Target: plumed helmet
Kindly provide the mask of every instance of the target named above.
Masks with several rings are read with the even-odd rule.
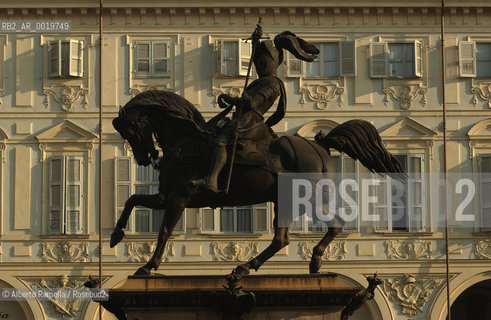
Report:
[[[297,36],[293,33],[288,31],[284,31],[276,36],[274,40],[275,47],[279,49],[285,49],[294,55],[298,59],[309,62],[312,62],[317,56],[315,55],[319,54],[319,50],[312,44],[311,44]]]
[[[282,63],[284,56],[283,49],[285,49],[291,53],[297,58],[304,61],[312,62],[320,51],[315,46],[298,37],[291,32],[285,31],[275,37],[274,41],[268,40],[263,41],[256,44],[254,59],[254,63],[259,74],[267,75],[275,73],[278,66]]]

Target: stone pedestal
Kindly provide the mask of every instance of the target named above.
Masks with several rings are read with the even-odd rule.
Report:
[[[192,320],[240,319],[255,320],[299,318],[317,320],[340,320],[341,312],[353,297],[364,288],[347,284],[342,278],[332,274],[318,274],[316,275],[259,275],[245,276],[237,283],[231,285],[223,276],[158,276],[144,277],[132,276],[119,286],[109,291],[110,301],[110,306],[122,309],[127,316],[127,320],[146,320],[169,319]],[[223,310],[229,310],[237,311],[235,315],[225,314]],[[230,292],[241,293],[235,295]]]

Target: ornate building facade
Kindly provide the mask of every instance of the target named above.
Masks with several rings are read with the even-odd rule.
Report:
[[[152,193],[159,186],[153,168],[138,168],[127,145],[110,124],[121,106],[138,93],[151,89],[173,90],[193,103],[208,120],[218,112],[217,97],[222,93],[241,95],[251,48],[240,40],[249,36],[262,16],[264,34],[271,37],[287,29],[318,45],[320,53],[317,61],[308,65],[287,55],[279,72],[289,97],[286,117],[273,128],[280,135],[298,134],[307,138],[353,118],[368,119],[377,128],[387,148],[397,156],[409,172],[441,173],[443,165],[443,148],[440,49],[440,1],[309,1],[306,6],[296,1],[213,1],[213,5],[197,0],[182,2],[104,0],[102,67],[102,153],[99,147],[99,98],[98,1],[83,1],[73,4],[53,0],[25,2],[5,0],[0,5],[0,207],[0,288],[77,287],[98,271],[98,160],[102,156],[103,240],[102,248],[104,288],[112,288],[123,281],[151,256],[163,213],[136,207],[131,217],[125,240],[115,248],[109,248],[109,236],[128,196],[133,193]],[[472,173],[477,191],[470,210],[476,221],[470,229],[451,224],[450,259],[450,291],[457,319],[467,319],[465,297],[479,297],[491,287],[491,244],[486,195],[487,184],[480,174],[490,172],[491,139],[491,4],[487,1],[447,1],[445,49],[448,173]],[[371,299],[352,319],[446,319],[444,232],[433,223],[431,205],[439,196],[422,187],[405,206],[419,206],[424,216],[419,224],[397,227],[389,217],[370,226],[350,222],[326,251],[322,272],[333,271],[352,283],[366,286],[365,276],[375,273],[384,281]],[[272,239],[272,209],[269,203],[246,207],[187,209],[168,244],[159,272],[168,275],[225,274],[236,265],[258,254]],[[260,274],[306,274],[313,247],[326,230],[303,219],[292,227],[290,244],[258,270]],[[97,319],[97,306],[94,302],[26,301],[0,301],[0,318],[7,313],[9,319]],[[11,32],[4,21],[71,21],[71,29],[33,33]],[[333,152],[340,171],[356,175],[364,171],[361,165]],[[372,208],[390,213],[392,204],[390,198]],[[489,297],[481,305],[491,309]]]

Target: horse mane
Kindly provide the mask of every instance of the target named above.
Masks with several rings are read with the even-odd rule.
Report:
[[[124,110],[128,112],[135,108],[151,107],[159,109],[159,116],[174,122],[175,126],[185,132],[200,137],[214,135],[214,129],[209,127],[202,115],[193,104],[181,96],[170,91],[156,90],[149,90],[139,94],[134,97],[124,106]]]

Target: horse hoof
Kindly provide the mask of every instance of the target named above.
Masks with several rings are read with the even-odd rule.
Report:
[[[309,268],[310,274],[314,274],[318,273],[321,266],[321,257],[312,256],[311,261],[309,265]]]
[[[249,275],[250,272],[248,267],[244,265],[239,265],[234,269],[233,273],[237,274],[241,276]]]
[[[125,234],[123,230],[119,229],[120,230],[115,230],[111,235],[110,243],[110,247],[112,248],[118,244],[124,237]]]
[[[136,276],[147,276],[151,274],[150,269],[147,268],[143,266],[144,267],[140,267],[134,274]]]

